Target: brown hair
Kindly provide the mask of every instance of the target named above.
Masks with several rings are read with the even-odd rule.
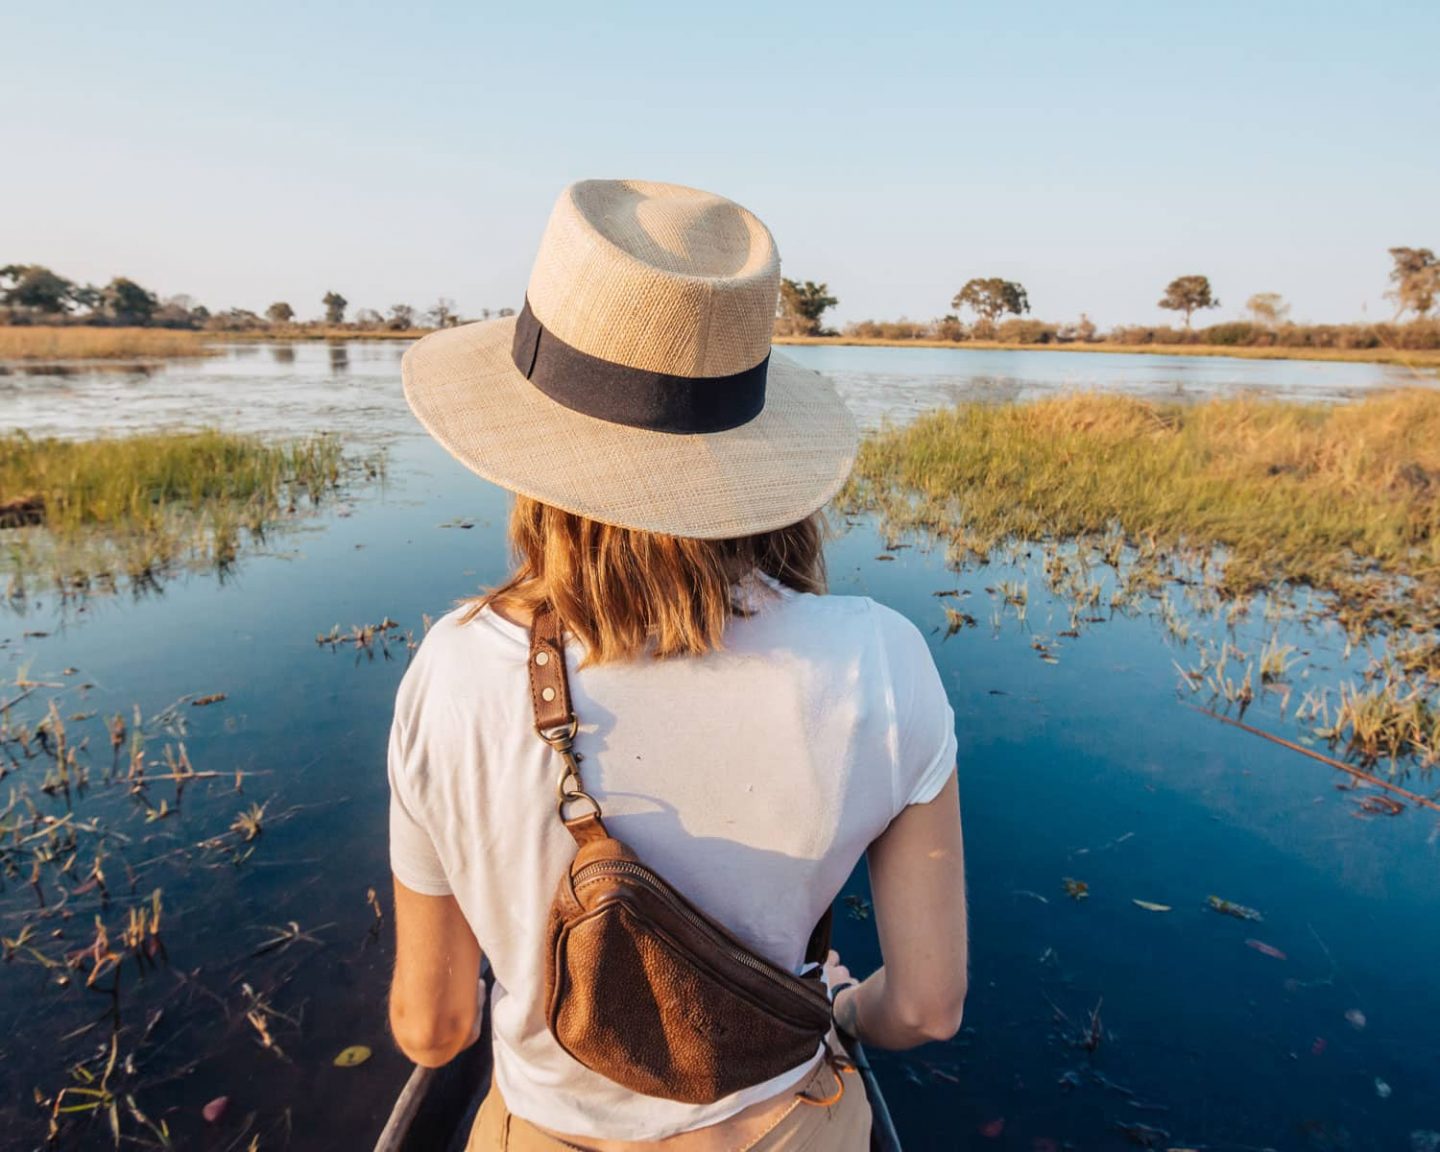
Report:
[[[725,539],[700,539],[666,535],[606,525],[518,495],[509,520],[510,542],[518,564],[506,582],[480,596],[465,598],[461,623],[467,623],[486,605],[532,611],[547,599],[553,605],[564,627],[584,644],[589,664],[628,660],[641,656],[653,638],[655,657],[703,653],[720,647],[725,624],[739,610],[733,600],[734,581],[757,569],[797,592],[824,592],[823,523],[819,512],[791,525],[755,535]]]

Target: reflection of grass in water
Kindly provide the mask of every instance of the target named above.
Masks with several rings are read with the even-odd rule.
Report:
[[[0,326],[0,360],[72,359],[201,356],[215,352],[213,335],[196,331],[147,328],[109,328],[74,326],[57,327],[35,326]]]
[[[1410,757],[1427,766],[1440,758],[1440,715],[1434,697],[1440,674],[1440,463],[1440,393],[1416,388],[1333,407],[1238,398],[1189,407],[1086,394],[1017,406],[964,405],[873,436],[865,444],[842,506],[879,513],[886,534],[919,530],[937,536],[955,566],[1011,550],[1018,540],[1045,543],[1045,574],[1053,592],[1071,604],[1071,631],[1093,614],[1106,590],[1110,610],[1131,611],[1150,600],[1176,643],[1190,643],[1190,626],[1165,592],[1178,581],[1195,611],[1235,623],[1249,613],[1254,595],[1268,590],[1264,618],[1272,624],[1305,616],[1290,593],[1305,585],[1321,592],[1326,610],[1355,642],[1375,634],[1391,637],[1391,656],[1365,687],[1343,686],[1337,705],[1308,708],[1320,732],[1366,763]],[[1272,638],[1254,666],[1247,657],[1233,673],[1227,666],[1229,647],[1181,674],[1194,690],[1208,689],[1243,712],[1262,686],[1283,695],[1294,650]],[[1113,573],[1101,583],[1091,575],[1097,565]]]
[[[315,505],[356,471],[370,479],[383,473],[383,460],[347,460],[339,442],[326,434],[272,445],[256,437],[205,430],[197,432],[153,433],[80,442],[32,439],[20,432],[0,438],[0,525],[6,553],[0,565],[10,570],[10,595],[23,595],[27,581],[38,578],[71,594],[113,588],[126,579],[133,586],[152,585],[178,568],[211,567],[223,570],[235,561],[246,535],[260,541],[271,524]]]

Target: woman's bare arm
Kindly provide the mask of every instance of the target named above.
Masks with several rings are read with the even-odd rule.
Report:
[[[835,1017],[840,1026],[874,1048],[902,1049],[953,1036],[961,1024],[968,979],[968,938],[962,838],[957,779],[953,774],[932,802],[907,806],[870,847],[867,857],[883,966],[860,984],[841,991],[835,1000]]]
[[[480,947],[453,896],[426,896],[415,892],[395,879],[396,961],[389,1003],[390,1028],[399,1047],[414,1063],[435,1068],[449,1061],[473,1040],[479,1009]]]

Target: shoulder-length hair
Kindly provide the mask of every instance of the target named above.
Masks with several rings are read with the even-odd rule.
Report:
[[[702,653],[719,648],[726,623],[741,610],[734,600],[734,583],[757,569],[797,592],[824,592],[823,521],[820,512],[788,526],[750,536],[713,540],[664,535],[600,523],[518,495],[510,515],[509,536],[517,567],[506,581],[480,596],[464,598],[460,623],[469,622],[484,606],[518,609],[527,615],[549,600],[565,628],[586,646],[586,664],[630,660],[651,652],[656,658]]]

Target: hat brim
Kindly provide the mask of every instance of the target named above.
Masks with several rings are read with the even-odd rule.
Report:
[[[720,433],[676,434],[635,428],[578,413],[551,400],[517,369],[510,355],[516,319],[509,317],[437,331],[415,343],[402,358],[405,397],[426,431],[467,468],[506,489],[596,521],[658,533],[699,538],[728,538],[763,532],[797,522],[823,506],[838,492],[851,470],[859,442],[855,421],[829,380],[774,351],[769,358],[764,410],[747,424]]]

